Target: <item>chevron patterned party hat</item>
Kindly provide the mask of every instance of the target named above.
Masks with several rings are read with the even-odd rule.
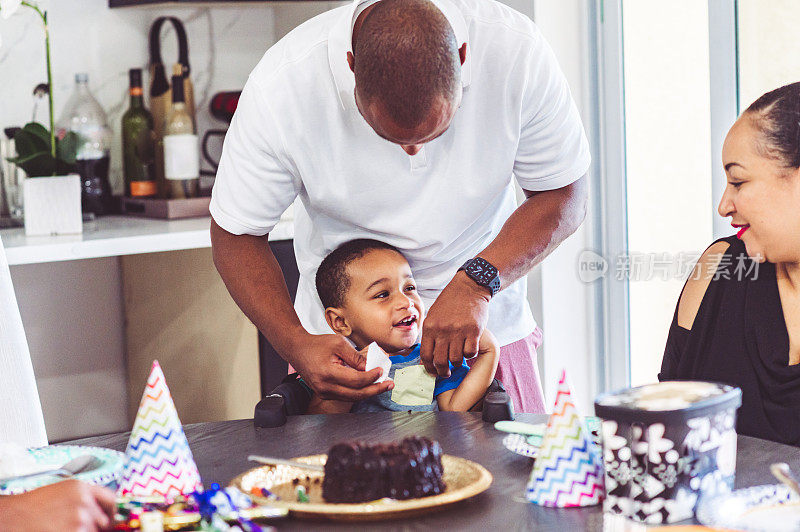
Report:
[[[154,361],[139,407],[126,451],[126,463],[120,483],[119,491],[120,495],[139,496],[149,496],[156,495],[171,497],[181,494],[186,494],[202,489],[201,480],[164,376],[158,361]]]
[[[578,414],[572,399],[569,385],[566,376],[566,371],[562,371],[554,409],[550,416],[540,448],[537,454],[526,490],[528,500],[539,505],[559,508],[589,506],[600,503],[604,495],[602,456],[592,440],[583,420]]]

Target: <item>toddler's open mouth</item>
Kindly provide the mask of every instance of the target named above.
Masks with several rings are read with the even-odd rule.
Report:
[[[417,321],[417,317],[414,315],[409,315],[404,318],[398,322],[394,324],[394,327],[409,328],[415,325]]]

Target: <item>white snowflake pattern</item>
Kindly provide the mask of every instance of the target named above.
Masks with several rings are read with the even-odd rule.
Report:
[[[677,471],[674,465],[665,465],[663,472],[659,475],[659,479],[669,488],[673,488],[677,481]]]
[[[631,457],[631,451],[629,447],[622,447],[618,452],[618,457],[620,461],[622,461],[627,462]]]
[[[642,487],[639,482],[633,482],[632,484],[631,482],[630,493],[630,497],[632,500],[639,496],[643,491]]]
[[[615,480],[613,475],[609,474],[605,476],[605,488],[607,493],[613,492],[618,487],[619,483]]]
[[[643,487],[644,491],[649,499],[654,499],[658,495],[662,493],[665,489],[664,484],[659,481],[655,476],[651,475],[647,475]]]
[[[664,438],[665,428],[664,424],[660,423],[656,423],[649,426],[647,431],[648,443],[648,457],[650,462],[657,464],[661,463],[661,453],[665,453],[673,448],[674,444],[670,439]]]
[[[604,420],[602,424],[603,441],[605,446],[609,449],[613,450],[617,450],[623,447],[627,444],[627,440],[624,437],[617,435],[618,425],[616,422],[608,420]]]
[[[736,460],[737,436],[734,430],[727,430],[723,435],[719,446],[716,453],[716,459],[720,474],[725,477],[733,476],[735,472]]]
[[[644,517],[643,521],[649,524],[660,524],[663,520],[663,516],[661,512],[664,506],[664,498],[655,498],[649,502],[641,505],[641,510],[645,517]]]
[[[631,472],[630,468],[628,464],[623,461],[616,470],[615,473],[616,480],[621,484],[625,484],[631,481]]]
[[[709,418],[705,417],[698,417],[687,420],[687,425],[691,428],[683,443],[689,448],[698,450],[702,447],[704,442],[708,440],[710,436],[711,426],[711,422]]]
[[[730,410],[725,412],[722,425],[726,430],[730,430],[734,428],[735,422],[734,410]]]
[[[656,511],[658,512],[648,514],[644,521],[644,522],[650,525],[657,525],[663,523],[663,517],[660,511]]]
[[[694,508],[698,497],[696,493],[686,490],[679,490],[673,499],[665,501],[665,508],[669,514],[668,521],[671,522],[691,518],[694,512]]]

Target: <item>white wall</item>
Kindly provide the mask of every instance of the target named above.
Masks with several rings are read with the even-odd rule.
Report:
[[[542,376],[548,410],[553,403],[557,384],[562,369],[566,369],[573,388],[573,396],[582,415],[592,415],[595,390],[595,346],[591,337],[590,320],[594,319],[591,311],[592,299],[591,286],[581,282],[577,276],[578,258],[581,252],[592,247],[590,225],[593,212],[587,213],[587,221],[550,256],[543,262],[541,268],[542,326],[544,333],[544,372]],[[590,127],[588,103],[590,99],[588,79],[589,65],[586,21],[584,17],[585,2],[581,0],[536,0],[534,12],[534,20],[551,46],[566,77],[588,133]]]
[[[43,264],[11,266],[11,275],[28,341],[49,440],[56,441],[100,433],[128,430],[126,420],[127,396],[124,360],[123,321],[119,267],[116,258],[99,259]]]
[[[119,130],[121,116],[127,107],[128,68],[146,66],[148,29],[155,17],[166,15],[178,16],[186,25],[200,131],[225,126],[210,117],[206,105],[215,91],[241,89],[249,73],[269,46],[300,22],[342,3],[332,2],[264,3],[219,7],[176,7],[108,9],[106,0],[46,0],[40,4],[48,8],[51,32],[55,106],[57,118],[72,90],[75,72],[88,72],[92,92],[106,110],[115,135],[111,155],[111,182],[117,192],[122,190]],[[50,441],[128,429],[125,357],[123,335],[125,315],[121,294],[119,261],[115,258],[11,267],[12,276],[28,338]],[[0,128],[23,124],[31,119],[33,86],[46,80],[43,35],[38,20],[29,9],[22,9],[7,21],[0,16]],[[178,57],[172,29],[167,29],[163,41],[163,57],[168,66]],[[46,123],[46,110],[40,109],[37,119]]]

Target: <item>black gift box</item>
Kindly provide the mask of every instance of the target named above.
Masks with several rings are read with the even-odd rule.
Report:
[[[604,509],[647,524],[670,523],[692,517],[700,497],[730,491],[733,487],[736,459],[736,411],[741,404],[741,391],[735,387],[713,383],[674,381],[631,388],[599,396],[595,401],[595,412],[602,420],[603,447],[606,493]]]

